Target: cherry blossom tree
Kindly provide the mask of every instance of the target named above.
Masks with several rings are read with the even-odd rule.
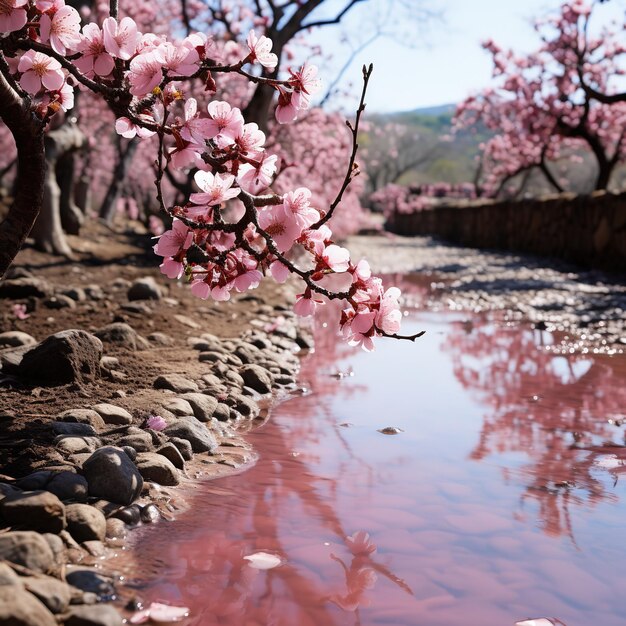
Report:
[[[496,196],[510,180],[531,169],[540,172],[555,191],[564,191],[569,183],[555,171],[555,164],[568,158],[588,155],[595,163],[596,173],[593,189],[606,189],[617,165],[623,161],[626,151],[624,139],[626,119],[626,104],[620,102],[606,103],[594,97],[594,92],[604,90],[622,71],[618,58],[625,52],[618,33],[606,28],[597,36],[591,36],[590,23],[593,5],[581,0],[574,3],[565,2],[557,13],[534,24],[542,43],[534,53],[522,56],[503,49],[490,40],[483,45],[494,60],[494,85],[465,100],[458,108],[456,122],[461,128],[481,124],[495,133],[483,146],[483,184]]]
[[[81,24],[78,12],[61,0],[5,0],[0,38],[0,117],[14,138],[19,158],[14,201],[6,219],[0,225],[0,275],[4,274],[31,228],[41,206],[46,177],[44,131],[57,113],[72,110],[76,86],[100,97],[116,115],[116,133],[136,140],[156,143],[156,194],[160,209],[172,219],[172,227],[162,233],[154,249],[163,259],[160,270],[171,279],[186,278],[195,296],[227,301],[233,293],[256,288],[267,273],[282,283],[290,274],[300,279],[303,287],[294,308],[299,315],[309,316],[331,299],[343,303],[339,324],[348,343],[372,350],[374,337],[383,336],[414,340],[420,335],[400,336],[399,289],[384,289],[381,279],[373,276],[365,259],[354,263],[347,249],[336,244],[328,224],[356,173],[357,136],[372,67],[363,68],[363,91],[354,123],[348,123],[352,138],[352,149],[342,183],[333,202],[326,208],[312,206],[310,190],[302,185],[280,194],[271,189],[277,172],[277,157],[266,149],[266,135],[255,122],[246,122],[240,109],[223,100],[213,99],[205,108],[185,93],[184,84],[198,79],[212,92],[216,76],[231,74],[253,84],[263,84],[279,92],[278,122],[291,121],[317,79],[315,69],[306,63],[283,79],[261,76],[258,68],[274,68],[277,62],[271,40],[250,30],[239,58],[217,52],[214,41],[201,32],[192,32],[178,42],[152,32],[142,33],[136,21],[127,16],[119,20],[114,0],[100,27]],[[184,169],[190,163],[196,164],[195,182],[199,191],[191,193],[182,204],[169,203],[163,184],[166,169]]]

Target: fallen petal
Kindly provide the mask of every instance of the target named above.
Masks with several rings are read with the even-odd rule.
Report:
[[[567,626],[562,622],[555,618],[530,618],[525,620],[519,621],[515,623],[515,626]]]
[[[159,603],[152,603],[149,608],[150,614],[150,618],[153,622],[160,623],[171,623],[180,621],[189,615],[189,609],[186,607],[179,607],[167,605]]]
[[[266,570],[274,568],[282,564],[282,559],[275,555],[263,552],[258,552],[251,555],[244,556],[243,558],[249,561],[250,567],[262,570]]]
[[[150,609],[144,609],[134,614],[128,621],[132,624],[141,624],[147,622],[150,618]]]

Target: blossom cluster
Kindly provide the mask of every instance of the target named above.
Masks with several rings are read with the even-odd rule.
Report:
[[[186,96],[183,85],[190,81],[201,81],[208,94],[216,91],[215,77],[222,73],[237,74],[250,81],[264,81],[279,93],[275,113],[278,123],[289,123],[310,105],[310,97],[319,87],[315,66],[306,64],[282,80],[263,77],[260,68],[274,69],[278,61],[271,40],[250,30],[242,59],[219,59],[215,43],[203,33],[192,33],[178,42],[152,33],[141,33],[134,19],[108,16],[101,22],[82,25],[79,13],[61,0],[3,0],[0,16],[0,49],[8,56],[14,84],[28,94],[38,114],[47,119],[60,108],[66,110],[72,107],[74,85],[101,95],[116,115],[115,131],[125,138],[158,139],[157,193],[163,209],[172,217],[172,227],[161,234],[154,251],[163,258],[160,270],[171,279],[186,277],[196,297],[227,301],[233,293],[256,288],[267,273],[281,283],[294,274],[304,283],[293,309],[301,316],[310,316],[328,300],[340,300],[343,305],[340,322],[341,332],[350,343],[371,350],[375,336],[397,336],[400,326],[399,289],[384,289],[380,279],[373,276],[365,259],[354,264],[347,249],[335,244],[327,222],[335,207],[326,212],[311,205],[311,190],[302,186],[278,195],[271,190],[278,171],[277,155],[267,153],[265,135],[255,122],[246,122],[240,109],[215,98],[201,111],[196,99]],[[194,167],[197,189],[182,206],[166,206],[161,185],[165,168],[187,171]],[[1,45],[10,32],[12,49]]]

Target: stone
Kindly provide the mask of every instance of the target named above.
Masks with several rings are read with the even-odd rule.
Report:
[[[193,414],[199,421],[206,422],[210,420],[218,404],[218,400],[212,396],[199,393],[187,393],[182,398],[191,406]]]
[[[157,450],[157,454],[164,456],[167,459],[178,469],[184,469],[185,460],[182,455],[178,448],[173,443],[169,442],[162,447]]]
[[[272,389],[272,375],[265,369],[258,365],[250,364],[252,365],[245,365],[240,368],[239,373],[243,379],[246,386],[247,386],[262,394],[270,393]]]
[[[67,296],[60,294],[44,299],[43,303],[47,308],[55,310],[66,308],[72,309],[76,308],[76,304],[74,300]]]
[[[134,447],[130,446],[123,445],[121,448],[131,461],[135,462],[137,457],[137,451]]]
[[[43,490],[51,479],[54,474],[54,472],[47,470],[39,470],[28,475],[22,478],[17,479],[14,484],[21,490],[30,491]]]
[[[244,364],[250,364],[256,362],[262,358],[262,353],[260,349],[256,346],[250,343],[243,342],[235,348],[234,354],[239,357]]]
[[[122,446],[123,448],[130,447],[137,452],[150,452],[154,449],[152,437],[147,431],[135,434],[131,434],[123,437],[118,441],[118,445]]]
[[[106,520],[106,538],[123,538],[127,536],[128,532],[125,524],[122,520],[117,518],[111,517]]]
[[[66,296],[77,302],[82,302],[86,301],[87,297],[85,290],[80,287],[74,287],[61,290],[61,293]]]
[[[7,533],[0,534],[0,560],[5,560],[20,565],[36,572],[46,574],[55,570],[55,558],[52,549],[46,540],[41,534],[31,531],[16,531]]]
[[[0,588],[0,624],[8,626],[57,626],[57,622],[52,614],[35,596],[21,588],[14,586],[5,586]]]
[[[174,486],[179,484],[180,480],[179,474],[176,468],[165,456],[155,453],[138,453],[137,460],[137,467],[144,480],[153,482],[165,486]]]
[[[0,562],[0,587],[5,586],[9,586],[16,585],[19,587],[23,587],[22,581],[12,568],[5,562]]]
[[[179,374],[165,374],[157,377],[152,385],[158,389],[168,389],[178,393],[186,393],[199,391],[199,387],[195,382],[191,381]]]
[[[123,322],[115,322],[104,327],[95,332],[95,336],[105,343],[110,344],[133,351],[146,349],[150,346],[146,339],[142,337],[129,325]]]
[[[7,496],[0,503],[0,515],[7,524],[11,526],[33,531],[58,533],[66,527],[65,507],[58,497],[48,491],[29,491]]]
[[[60,421],[72,423],[89,424],[96,430],[102,429],[105,425],[103,420],[99,413],[91,409],[76,408],[67,410],[58,415],[57,417]]]
[[[68,504],[66,508],[67,528],[72,537],[79,543],[94,540],[104,541],[106,533],[106,519],[102,512],[92,506],[85,504]]]
[[[140,495],[143,484],[143,479],[135,466],[128,456],[120,449],[111,446],[107,446],[95,451],[83,464],[83,473],[88,483],[90,495],[120,504],[129,505]]]
[[[212,416],[220,421],[228,421],[230,414],[230,407],[223,403],[218,403],[216,408]]]
[[[191,444],[188,440],[176,437],[170,437],[170,443],[174,445],[178,450],[185,461],[191,460],[193,457],[193,450]]]
[[[52,551],[54,562],[59,570],[66,562],[66,546],[61,536],[66,532],[62,531],[59,535],[50,533],[43,533],[42,536]]]
[[[131,505],[123,508],[113,513],[112,517],[120,520],[129,525],[134,525],[139,523],[140,519],[141,507],[135,503]]]
[[[186,400],[182,398],[173,398],[164,403],[163,408],[169,411],[174,415],[178,416],[191,415],[193,414],[193,410],[191,404]]]
[[[31,346],[37,343],[36,339],[27,333],[19,331],[9,331],[0,333],[0,349],[10,347]]]
[[[96,435],[96,430],[91,424],[85,423],[77,423],[58,421],[56,421],[51,423],[52,432],[56,435],[66,435],[84,437],[91,437]]]
[[[158,508],[155,504],[151,503],[145,506],[144,506],[141,512],[141,521],[144,523],[154,523],[158,522],[161,518],[161,514]]]
[[[110,605],[96,605],[94,606],[79,606],[74,608],[65,622],[65,626],[122,626],[124,622],[116,609]]]
[[[46,486],[46,489],[58,497],[61,501],[70,500],[81,502],[86,501],[88,494],[88,485],[84,476],[69,471],[57,472]]]
[[[167,435],[171,437],[175,437],[187,440],[191,445],[193,452],[210,452],[217,448],[218,444],[214,436],[207,430],[205,426],[194,417],[180,418],[176,420],[162,431]]]
[[[175,341],[172,337],[164,333],[159,332],[155,332],[148,335],[148,340],[152,343],[158,346],[168,347],[174,345]]]
[[[23,355],[17,375],[50,384],[62,384],[92,380],[100,376],[100,368],[99,364],[102,353],[102,344],[100,340],[92,335],[82,330],[66,330],[52,335]]]
[[[101,368],[108,370],[112,370],[119,366],[120,362],[117,357],[107,356],[103,356],[100,362]]]
[[[24,578],[24,584],[27,590],[31,593],[46,606],[46,608],[54,614],[59,614],[64,612],[68,609],[72,595],[71,588],[65,583],[50,577],[41,578],[29,577]]]
[[[66,581],[71,585],[83,591],[96,594],[101,601],[105,601],[111,599],[115,594],[115,588],[112,579],[90,568],[79,567],[73,569],[66,574]]]
[[[202,326],[195,321],[187,316],[179,314],[175,314],[174,319],[183,325],[193,329],[198,329]]]
[[[19,373],[19,367],[24,356],[33,346],[27,345],[18,347],[5,349],[0,352],[0,368],[5,374],[18,375]]]
[[[150,316],[154,312],[151,306],[144,302],[128,302],[130,303],[121,304],[120,307],[123,310],[132,314],[134,314],[146,316]]]
[[[69,454],[77,454],[81,453],[92,452],[97,448],[101,441],[96,437],[81,437],[66,435],[59,435],[55,440],[56,447],[63,452]]]
[[[93,301],[99,301],[104,299],[105,295],[100,285],[96,284],[91,284],[84,287],[84,291],[87,298]]]
[[[102,403],[93,406],[92,409],[98,413],[106,424],[121,425],[127,425],[132,423],[133,419],[131,414],[124,409],[115,405],[107,403]]]
[[[136,279],[128,290],[127,295],[129,301],[142,300],[159,300],[162,296],[162,292],[160,287],[152,277],[143,277],[145,278]]]
[[[227,401],[234,408],[245,417],[253,419],[261,412],[256,402],[249,398],[243,395],[232,392]]]
[[[25,277],[6,280],[0,283],[0,298],[24,299],[30,297],[40,298],[48,296],[52,293],[52,288],[47,282],[41,279],[32,277]]]
[[[81,543],[81,545],[91,556],[98,557],[102,557],[106,555],[106,549],[102,541],[98,540],[88,540]],[[106,521],[105,523],[105,529],[106,527]]]

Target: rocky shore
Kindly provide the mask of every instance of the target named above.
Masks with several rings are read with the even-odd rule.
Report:
[[[120,548],[133,528],[171,517],[176,505],[171,496],[180,483],[235,471],[254,460],[254,452],[238,434],[264,419],[275,397],[295,391],[299,350],[311,347],[311,336],[295,323],[284,288],[270,287],[219,305],[205,304],[152,271],[118,263],[115,252],[109,249],[102,262],[93,266],[69,263],[41,267],[44,256],[28,250],[0,287],[0,624],[19,626],[114,626],[122,623],[122,613],[110,602],[118,596],[117,582],[102,565],[108,550]],[[104,235],[92,245],[107,244]]]

